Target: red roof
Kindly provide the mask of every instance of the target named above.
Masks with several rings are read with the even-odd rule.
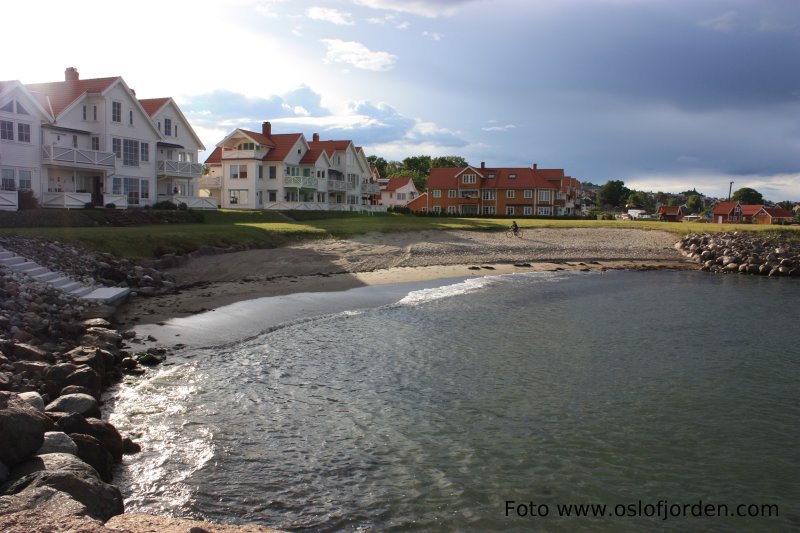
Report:
[[[713,215],[729,215],[733,210],[736,205],[738,205],[738,202],[732,201],[726,202],[720,202],[716,204],[713,210]]]
[[[26,88],[35,96],[44,109],[48,109],[52,106],[53,113],[57,116],[74,102],[87,93],[101,93],[122,78],[114,77],[80,80],[32,84],[25,84]]]
[[[330,158],[335,151],[344,151],[353,143],[348,140],[341,140],[339,141],[333,140],[329,141],[312,141],[308,143],[310,147],[324,150]]]
[[[216,146],[215,148],[205,161],[205,164],[220,164],[221,160],[222,148]]]
[[[402,187],[406,186],[412,181],[412,177],[401,177],[399,178],[393,178],[389,179],[384,189],[382,190],[391,191],[395,191]]]
[[[782,207],[777,206],[775,207],[763,208],[771,217],[776,218],[795,218],[794,213]]]
[[[303,134],[296,133],[294,134],[274,134],[269,137],[273,144],[273,146],[262,160],[269,161],[283,161]]]
[[[682,206],[661,206],[658,211],[659,214],[671,215],[675,215],[680,214],[682,210]]]
[[[311,147],[311,145],[309,149],[303,157],[300,162],[302,164],[315,164],[319,159],[323,152],[323,149],[320,147]]]
[[[741,205],[742,214],[746,216],[753,216],[765,206],[761,205]]]
[[[504,168],[443,167],[431,169],[427,185],[429,189],[433,188],[444,189],[458,187],[458,177],[465,172],[474,172],[480,179],[480,183],[476,184],[475,188],[498,189],[561,189],[564,178],[564,169]]]
[[[139,99],[139,102],[148,114],[150,117],[154,116],[156,112],[160,110],[170,99],[168,96],[163,98]]]

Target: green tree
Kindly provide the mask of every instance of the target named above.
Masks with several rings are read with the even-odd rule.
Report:
[[[467,162],[463,157],[459,156],[441,156],[433,159],[431,163],[431,168],[450,167],[459,167],[461,168],[469,166]]]
[[[687,208],[693,213],[701,213],[704,208],[704,204],[702,196],[697,194],[693,194],[688,197],[686,204]]]
[[[394,178],[400,178],[411,177],[417,189],[421,191],[425,190],[428,177],[428,175],[423,175],[418,172],[414,171],[402,170],[386,176],[391,179]]]
[[[367,157],[368,162],[373,165],[375,165],[381,177],[387,176],[386,175],[388,163],[384,158],[377,156],[372,155]]]
[[[623,207],[631,192],[628,188],[624,186],[624,182],[620,180],[610,180],[597,191],[597,201],[598,205],[613,208],[617,207],[619,208]]]
[[[423,155],[415,156],[408,157],[403,160],[403,170],[414,173],[421,176],[428,176],[430,172],[432,161],[431,156]]]
[[[739,204],[756,205],[764,204],[763,196],[757,191],[749,187],[745,187],[739,189],[733,193],[732,200],[741,203]]]
[[[632,191],[628,197],[627,202],[627,206],[646,210],[647,211],[654,211],[654,203],[649,194],[643,191]]]

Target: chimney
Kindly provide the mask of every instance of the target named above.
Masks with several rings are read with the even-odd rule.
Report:
[[[485,162],[482,161],[480,164],[480,168],[483,169],[485,168]]]
[[[271,123],[268,121],[266,121],[262,123],[262,134],[266,136],[271,136]]]
[[[76,68],[72,67],[68,67],[65,71],[65,81],[79,81],[79,74]]]
[[[131,88],[130,91],[131,92],[133,97],[136,98],[136,94],[135,90]]]
[[[312,138],[312,142],[319,142],[320,138],[318,133],[313,133]]]
[[[537,162],[532,164],[532,169],[535,170],[537,170],[538,166]]]

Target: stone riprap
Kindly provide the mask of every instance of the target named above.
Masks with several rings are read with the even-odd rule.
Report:
[[[698,262],[704,271],[728,273],[752,274],[770,276],[800,276],[800,245],[790,242],[778,236],[768,234],[735,232],[726,233],[689,234],[674,246],[691,259]]]

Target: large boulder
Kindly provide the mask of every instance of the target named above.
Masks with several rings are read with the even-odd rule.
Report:
[[[48,353],[40,348],[29,344],[19,343],[14,345],[12,353],[17,360],[40,361],[47,362],[51,360],[52,356]]]
[[[44,412],[44,401],[42,397],[39,393],[35,392],[23,392],[18,394],[19,398],[26,402],[26,403],[40,412]]]
[[[95,399],[99,398],[102,391],[102,380],[100,374],[93,368],[89,366],[81,366],[65,378],[62,385],[66,386],[73,385],[85,388],[92,391],[92,395]]]
[[[68,394],[58,398],[45,407],[45,412],[58,412],[77,413],[87,417],[93,417],[100,418],[100,413],[99,404],[95,398],[89,395],[83,394]]]
[[[122,463],[123,447],[123,440],[117,429],[110,423],[106,421],[90,417],[87,421],[91,428],[89,434],[99,440],[110,454],[115,462]]]
[[[79,368],[74,363],[60,363],[51,366],[48,370],[44,377],[44,385],[47,392],[51,398],[57,397],[63,387],[63,383],[67,376]]]
[[[74,441],[65,433],[60,431],[45,432],[44,441],[41,448],[37,451],[37,455],[57,453],[66,453],[77,456],[78,452],[78,448]]]
[[[0,496],[0,531],[7,532],[30,532],[39,531],[89,533],[112,533],[116,531],[105,528],[102,522],[87,516],[87,509],[85,505],[79,502],[66,493],[46,486],[28,488],[14,495]]]
[[[46,414],[54,421],[56,430],[61,431],[68,434],[75,433],[91,434],[91,427],[84,416],[77,413],[50,412]]]
[[[68,436],[74,441],[78,448],[77,456],[86,463],[95,469],[102,480],[108,483],[112,481],[113,475],[112,471],[113,465],[113,457],[109,451],[105,448],[100,440],[91,435],[75,433]]]
[[[4,487],[4,495],[16,495],[39,488],[49,488],[66,493],[85,507],[85,513],[95,519],[105,521],[124,511],[123,499],[118,488],[100,480],[96,470],[71,454],[45,454],[20,465],[11,471],[11,480]]]
[[[31,406],[15,394],[6,392],[0,392],[0,461],[10,467],[16,465],[35,453],[41,446],[44,440],[44,433],[53,428],[53,423],[48,417]]]

